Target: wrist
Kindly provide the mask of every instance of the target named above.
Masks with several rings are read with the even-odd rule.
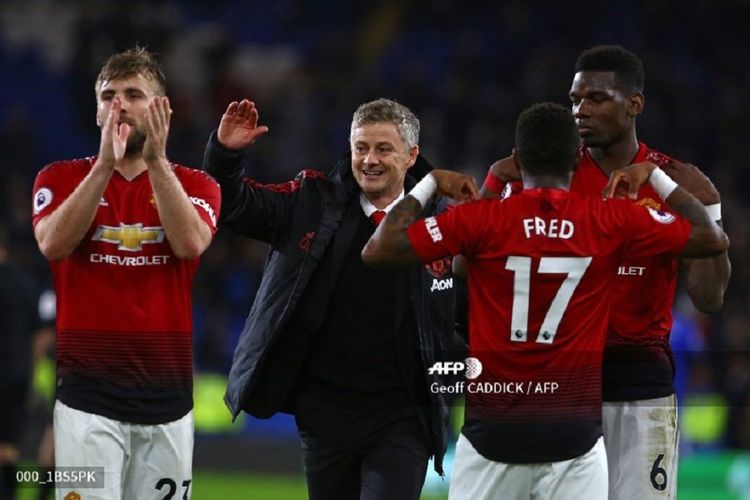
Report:
[[[98,171],[110,171],[114,170],[115,166],[115,159],[106,159],[99,156],[96,160],[91,170]]]
[[[713,204],[705,205],[705,209],[711,219],[712,220],[717,222],[722,219],[721,212],[721,202]]]
[[[167,171],[171,170],[170,164],[166,157],[162,156],[155,156],[157,157],[143,158],[149,170],[153,171],[156,170]]]
[[[651,168],[651,172],[648,179],[651,186],[661,198],[662,200],[666,200],[678,186],[676,182],[669,177],[664,171],[657,167],[652,167],[650,166],[646,168]]]
[[[500,195],[503,191],[507,182],[502,179],[494,173],[492,168],[490,168],[484,181],[484,187],[495,194]]]
[[[431,173],[427,173],[408,194],[416,199],[420,204],[423,209],[429,200],[430,200],[437,190],[437,183],[434,177]]]

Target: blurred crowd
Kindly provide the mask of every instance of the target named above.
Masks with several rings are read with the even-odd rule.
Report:
[[[31,187],[37,170],[52,161],[96,154],[99,136],[95,121],[94,81],[100,65],[110,53],[139,43],[158,53],[167,71],[168,92],[174,111],[168,147],[171,161],[199,168],[206,140],[229,102],[247,96],[256,102],[263,123],[271,128],[246,157],[246,173],[263,182],[286,181],[304,167],[327,171],[347,149],[351,114],[359,103],[385,95],[411,107],[422,120],[421,151],[433,164],[474,174],[480,184],[490,163],[510,153],[516,115],[530,103],[545,100],[566,103],[575,60],[580,50],[599,43],[619,43],[641,55],[646,69],[646,108],[638,123],[639,139],[677,158],[696,164],[712,179],[722,195],[724,224],[731,239],[732,278],[722,312],[709,317],[697,313],[682,293],[676,302],[673,341],[679,365],[677,378],[687,452],[729,447],[750,449],[750,269],[750,225],[750,201],[745,187],[750,181],[745,142],[750,132],[750,67],[745,59],[750,37],[743,28],[750,23],[750,4],[740,0],[671,2],[664,0],[623,2],[514,0],[502,2],[465,2],[450,0],[347,2],[341,0],[253,2],[234,0],[206,2],[149,1],[103,2],[96,0],[4,0],[0,6],[0,151],[5,163],[0,171],[0,223],[8,230],[11,256],[33,277],[40,291],[51,286],[47,264],[37,250],[31,230]],[[203,258],[194,289],[195,358],[197,370],[227,374],[236,341],[260,279],[266,246],[220,233]]]

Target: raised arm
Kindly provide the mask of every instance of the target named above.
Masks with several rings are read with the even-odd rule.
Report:
[[[520,171],[513,155],[509,156],[496,161],[489,167],[487,176],[479,191],[482,198],[499,199],[506,184],[521,181]]]
[[[697,309],[706,313],[715,312],[721,309],[725,292],[731,275],[731,266],[727,251],[713,257],[700,259],[682,259],[681,261],[686,271],[685,283],[689,296]],[[695,196],[707,209],[711,217],[721,228],[720,194],[711,181],[694,165],[673,161],[662,168],[678,185]]]
[[[420,181],[404,199],[399,202],[387,215],[365,246],[362,252],[362,257],[365,264],[372,266],[403,265],[419,262],[419,257],[415,254],[407,233],[408,227],[418,219],[424,206],[436,192],[461,202],[477,199],[479,196],[475,181],[472,177],[446,170],[434,170]]]
[[[146,122],[147,136],[143,150],[143,158],[147,166],[160,220],[171,248],[175,255],[181,259],[192,259],[201,255],[210,244],[213,232],[207,223],[201,218],[166,157],[166,144],[170,123],[171,111],[167,97],[155,96],[149,104]]]
[[[120,118],[121,102],[116,96],[101,131],[100,147],[97,160],[87,175],[68,197],[52,213],[38,221],[34,228],[34,234],[41,252],[48,260],[60,260],[69,256],[80,243],[93,221],[100,201],[115,167],[115,144],[123,154],[128,132],[128,124],[117,125]]]
[[[479,190],[479,196],[484,199],[500,199],[503,191],[508,183],[520,181],[521,179],[520,172],[514,156],[511,155],[494,162],[490,167],[483,183]],[[453,259],[452,268],[454,275],[464,278],[466,277],[466,262],[464,256],[458,255]]]
[[[695,197],[672,181],[664,172],[651,162],[643,162],[613,171],[603,193],[605,197],[612,197],[636,199],[640,186],[648,181],[657,192],[674,211],[691,222],[691,231],[688,241],[681,254],[684,257],[703,257],[716,255],[727,250],[729,243],[728,238],[722,229],[712,221],[705,208]]]
[[[280,235],[289,217],[289,209],[299,184],[293,181],[282,185],[267,186],[244,176],[242,162],[246,149],[254,143],[257,138],[268,132],[268,127],[258,125],[259,115],[253,102],[243,98],[243,101],[230,103],[222,117],[217,131],[211,135],[204,154],[203,169],[214,177],[220,184],[222,199],[221,223],[233,231],[248,237],[268,242],[273,244]]]

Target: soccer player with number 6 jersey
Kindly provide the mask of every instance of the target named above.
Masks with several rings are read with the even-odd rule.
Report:
[[[418,220],[422,205],[437,191],[449,195],[462,180],[439,170],[418,185],[390,212],[363,250],[363,259],[370,265],[403,264],[461,254],[466,257],[469,282],[469,355],[480,360],[484,368],[478,380],[491,390],[467,394],[465,421],[457,447],[456,462],[451,482],[450,498],[567,499],[606,499],[608,486],[606,458],[602,435],[601,392],[601,364],[610,307],[611,285],[622,256],[677,255],[698,257],[718,254],[727,248],[729,240],[694,197],[678,186],[650,161],[616,171],[607,190],[610,197],[629,195],[647,181],[679,216],[637,205],[627,200],[586,197],[569,191],[572,175],[580,156],[578,129],[570,111],[556,104],[536,104],[523,112],[517,122],[515,155],[520,167],[524,191],[503,201],[487,200],[464,204],[433,218]],[[514,390],[491,391],[492,386],[507,387],[510,381]]]
[[[675,367],[669,339],[672,322],[671,311],[680,263],[686,273],[685,286],[695,307],[705,313],[720,310],[731,272],[727,252],[716,256],[702,259],[678,259],[672,256],[624,256],[613,282],[614,305],[610,317],[603,364],[604,435],[610,475],[609,500],[654,499],[674,498],[677,490],[678,436],[675,390],[673,383]],[[646,161],[652,162],[705,205],[712,219],[721,226],[720,195],[709,179],[695,166],[677,161],[639,141],[636,134],[636,120],[645,107],[643,64],[636,55],[620,46],[603,45],[584,50],[578,58],[569,96],[583,145],[581,158],[573,176],[571,191],[585,195],[599,197],[612,171],[625,165]],[[484,197],[507,196],[521,189],[513,158],[509,157],[492,164],[482,190]],[[670,211],[662,199],[649,185],[644,185],[633,198],[635,203],[658,210]]]

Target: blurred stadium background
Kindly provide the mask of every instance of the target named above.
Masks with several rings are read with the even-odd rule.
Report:
[[[34,242],[30,224],[31,187],[36,172],[50,161],[94,155],[98,147],[93,83],[101,63],[110,53],[140,43],[159,53],[167,73],[169,94],[174,110],[169,150],[171,160],[199,168],[205,143],[230,99],[253,98],[270,133],[255,146],[246,163],[248,174],[266,182],[287,180],[303,168],[329,169],[346,149],[351,115],[358,103],[386,95],[410,106],[422,120],[421,152],[435,164],[472,173],[480,184],[490,163],[511,151],[516,114],[532,102],[550,100],[565,104],[577,53],[596,43],[620,43],[640,54],[646,67],[646,111],[639,120],[639,138],[656,148],[702,168],[722,193],[724,221],[732,243],[733,276],[722,313],[710,316],[697,313],[682,291],[676,301],[673,343],[678,359],[677,377],[682,420],[680,499],[750,499],[750,298],[749,277],[750,209],[747,140],[750,135],[750,67],[748,63],[750,3],[746,1],[635,1],[627,2],[512,0],[492,3],[439,0],[348,2],[341,0],[199,1],[3,0],[0,4],[0,144],[4,166],[0,169],[0,223],[9,231],[11,256],[34,278],[40,293],[50,287],[49,271]],[[293,499],[306,497],[294,420],[286,415],[264,421],[243,417],[232,425],[221,398],[234,347],[257,286],[266,248],[222,232],[206,253],[196,280],[194,324],[196,429],[194,497],[198,499]],[[39,363],[35,375],[36,392],[24,444],[24,458],[32,464],[54,384],[50,358]],[[448,484],[433,474],[428,479],[424,498],[443,498]]]

